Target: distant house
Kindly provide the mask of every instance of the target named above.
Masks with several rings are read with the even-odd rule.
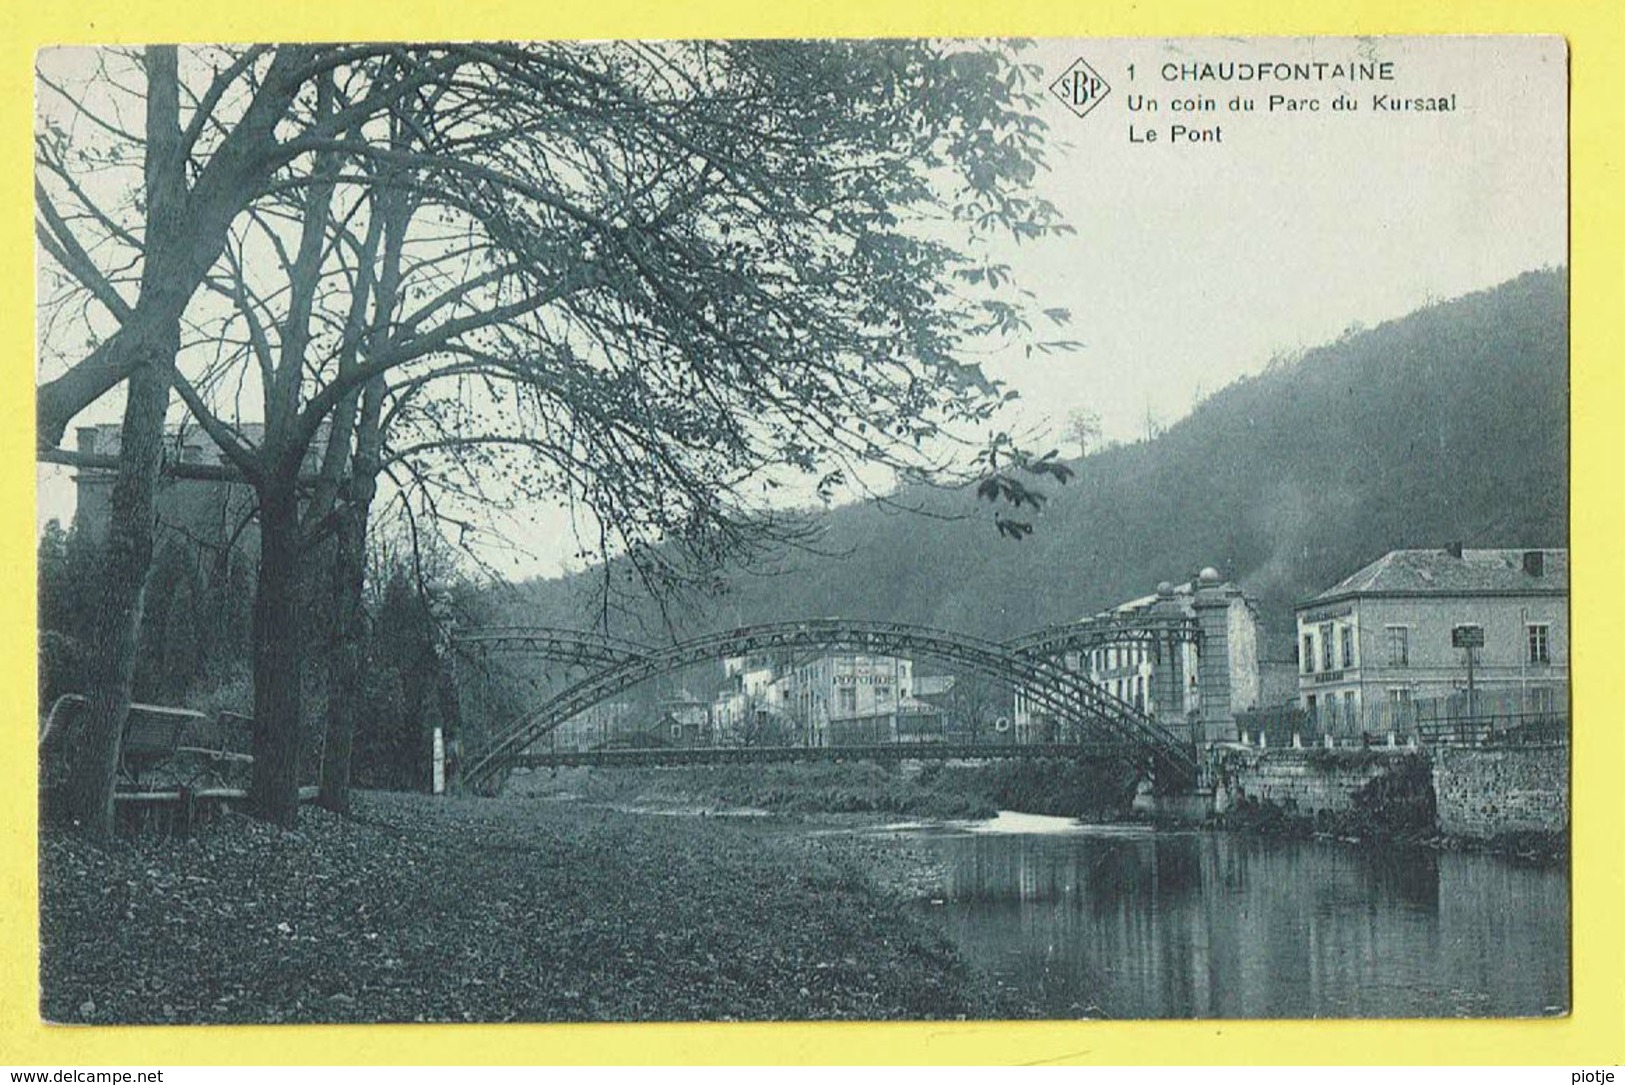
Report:
[[[710,705],[682,688],[673,694],[660,702],[660,727],[663,739],[672,745],[685,747],[709,745],[711,741]]]
[[[1458,545],[1439,550],[1394,550],[1296,608],[1299,703],[1324,733],[1411,732],[1423,701],[1440,715],[1550,713],[1566,709],[1568,690],[1568,553],[1560,549],[1463,549]],[[1466,705],[1468,651],[1463,642],[1482,642],[1474,651],[1474,704]]]
[[[569,719],[549,733],[545,741],[547,747],[558,750],[583,751],[624,744],[630,736],[637,733],[638,706],[629,701],[606,701],[592,706],[583,712]]]
[[[782,744],[779,740],[785,728],[779,725],[780,711],[772,688],[775,671],[773,661],[765,657],[734,657],[723,660],[725,684],[713,697],[708,708],[708,741],[712,738],[724,745]]]
[[[782,720],[790,742],[797,745],[834,746],[905,741],[930,741],[937,735],[937,708],[914,698],[913,661],[897,657],[844,653],[830,653],[791,665],[769,679],[757,698],[775,716]]]
[[[251,542],[257,535],[243,521],[255,511],[254,495],[248,484],[237,482],[182,480],[165,477],[160,479],[155,501],[161,536],[208,549]],[[75,473],[75,526],[96,542],[104,539],[111,516],[111,498],[117,471],[111,467],[82,467]],[[165,459],[187,464],[224,465],[219,449],[196,427],[169,426],[165,438]],[[121,426],[115,422],[79,427],[76,432],[76,450],[84,455],[117,458],[121,449]],[[305,470],[315,472],[326,447],[330,426],[324,421],[306,457]],[[261,423],[245,423],[236,428],[242,439],[251,445],[260,444],[265,429]]]
[[[217,482],[184,481],[161,477],[155,498],[161,548],[168,542],[216,550],[242,535],[236,528],[255,509],[253,493],[247,485]],[[89,467],[78,469],[73,478],[75,485],[74,526],[88,538],[99,543],[105,540],[111,516],[112,493],[117,474],[114,468]],[[187,463],[220,464],[217,449],[199,432],[171,427],[166,435],[166,459]],[[121,428],[117,423],[80,427],[77,431],[77,451],[83,454],[116,458],[121,450]]]

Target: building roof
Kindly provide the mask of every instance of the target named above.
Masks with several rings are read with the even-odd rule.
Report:
[[[1413,549],[1392,551],[1299,606],[1303,607],[1359,595],[1380,595],[1545,594],[1568,592],[1568,553],[1566,549],[1514,549],[1462,549],[1459,554],[1443,549]],[[1526,570],[1526,555],[1540,554],[1540,576]]]

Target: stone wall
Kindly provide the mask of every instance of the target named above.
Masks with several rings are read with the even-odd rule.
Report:
[[[1239,747],[1222,747],[1213,749],[1214,811],[1221,814],[1235,807],[1244,798],[1278,805],[1287,812],[1309,817],[1318,812],[1337,813],[1352,809],[1354,795],[1379,777],[1421,756],[1415,750],[1382,748],[1362,749],[1266,749]]]
[[[1433,751],[1433,776],[1439,828],[1448,835],[1486,839],[1507,833],[1522,832],[1560,833],[1569,825],[1569,747],[1554,745],[1496,749],[1440,749]]]

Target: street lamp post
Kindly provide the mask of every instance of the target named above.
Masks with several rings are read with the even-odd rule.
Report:
[[[1475,659],[1476,650],[1484,645],[1484,632],[1482,626],[1474,624],[1458,624],[1452,630],[1452,646],[1464,649],[1466,654],[1467,682],[1467,717],[1471,726],[1475,723],[1477,715],[1476,710]]]

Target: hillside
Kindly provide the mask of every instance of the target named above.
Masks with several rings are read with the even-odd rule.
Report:
[[[840,559],[792,555],[779,576],[735,575],[725,596],[684,620],[689,631],[783,618],[836,615],[919,622],[1004,638],[1041,624],[1072,619],[1212,564],[1259,596],[1275,654],[1290,652],[1291,606],[1389,549],[1464,541],[1471,546],[1564,546],[1567,538],[1567,301],[1565,272],[1544,270],[1352,335],[1225,387],[1155,440],[1105,450],[1073,463],[1078,477],[1053,494],[1030,539],[1017,543],[1000,537],[968,493],[906,492],[898,501],[966,518],[947,522],[868,503],[826,513],[822,548],[849,555]],[[529,582],[512,610],[513,620],[574,625],[587,578]]]

